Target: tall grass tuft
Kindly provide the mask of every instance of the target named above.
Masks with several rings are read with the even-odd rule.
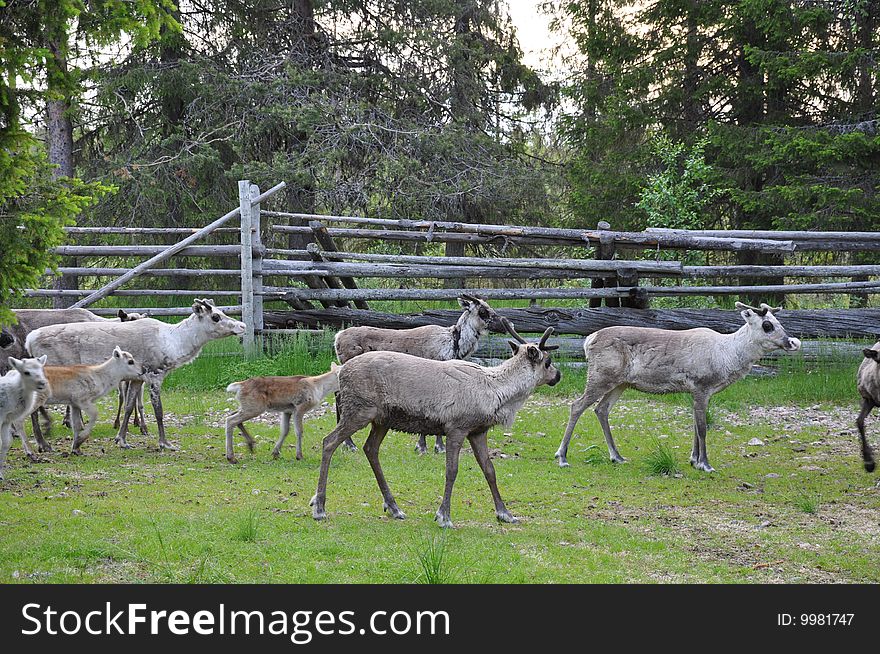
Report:
[[[658,441],[652,451],[648,453],[645,462],[646,468],[650,474],[671,476],[680,472],[680,471],[673,453],[667,446]]]
[[[807,514],[816,514],[818,511],[821,504],[821,497],[818,493],[802,490],[794,493],[792,497],[792,501],[796,508]]]
[[[424,538],[413,554],[418,564],[418,572],[415,581],[422,584],[443,584],[454,583],[453,575],[449,566],[447,549],[448,543],[445,530],[439,536],[435,535]]]
[[[250,508],[247,513],[241,516],[236,526],[234,536],[237,541],[248,543],[256,542],[258,536],[259,520],[256,509]]]

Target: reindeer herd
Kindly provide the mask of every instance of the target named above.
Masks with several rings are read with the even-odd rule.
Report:
[[[519,410],[538,386],[558,384],[562,375],[552,360],[551,327],[534,344],[519,336],[513,325],[478,297],[463,295],[458,299],[464,312],[453,327],[426,326],[401,330],[353,327],[340,331],[333,342],[339,363],[320,376],[257,377],[228,385],[240,407],[226,419],[226,459],[234,464],[233,432],[237,427],[251,452],[255,443],[244,423],[270,410],[281,414],[281,432],[272,454],[278,458],[293,421],[297,459],[302,459],[303,416],[331,393],[336,393],[337,426],[324,438],[317,490],[310,503],[315,520],[326,518],[326,491],[332,454],[343,443],[356,450],[351,436],[369,425],[370,431],[362,447],[383,497],[383,509],[396,519],[404,518],[384,476],[379,457],[380,447],[389,429],[418,435],[417,452],[426,453],[426,436],[436,436],[435,452],[446,452],[446,485],[436,518],[442,527],[451,527],[450,504],[462,446],[467,440],[492,494],[498,520],[516,522],[500,496],[486,436],[493,425],[512,425]],[[96,399],[119,389],[116,444],[128,449],[127,432],[132,416],[144,435],[148,434],[141,401],[146,383],[157,422],[159,449],[177,450],[166,438],[161,397],[162,382],[171,371],[194,360],[209,341],[244,334],[245,324],[225,315],[211,300],[195,300],[190,316],[176,325],[121,311],[116,319],[103,319],[83,309],[17,311],[18,324],[0,331],[0,425],[0,480],[14,433],[20,436],[24,452],[35,461],[23,424],[29,415],[40,452],[52,450],[42,433],[52,428],[46,405],[67,405],[73,438],[72,454],[79,454],[97,421]],[[555,456],[559,466],[569,466],[566,451],[583,411],[594,406],[612,462],[625,461],[616,448],[608,419],[612,407],[627,387],[654,394],[687,393],[693,397],[694,437],[690,461],[696,469],[712,473],[706,449],[706,412],[711,397],[745,375],[760,358],[775,350],[797,351],[801,341],[788,335],[770,306],[753,307],[736,303],[745,324],[731,335],[705,329],[677,331],[619,326],[599,330],[584,339],[584,350],[589,366],[586,390],[572,405],[564,435]],[[856,383],[863,402],[857,421],[865,470],[874,471],[874,458],[865,433],[865,417],[880,404],[880,343],[865,351]],[[489,331],[507,331],[512,355],[498,366],[486,367],[465,360],[476,351],[480,338]]]

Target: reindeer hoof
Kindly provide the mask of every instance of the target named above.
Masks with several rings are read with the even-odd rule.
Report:
[[[436,445],[435,444],[434,449],[435,454],[444,453],[445,453],[446,450],[445,446],[441,445]]]
[[[47,443],[38,446],[38,451],[41,453],[47,453],[52,452],[54,451],[52,447],[52,446]]]
[[[237,458],[233,455],[227,455],[226,458],[229,463],[234,464],[238,464],[239,462]]]
[[[346,443],[348,442],[344,443],[344,444],[347,449],[352,452],[357,452],[359,448],[358,447],[358,446],[353,443]]]
[[[417,454],[423,455],[427,454],[427,450],[426,446],[421,445],[417,445],[414,449]]]
[[[866,472],[871,473],[875,471],[876,465],[874,461],[872,460],[873,461],[868,461],[864,462],[864,467],[866,471]]]
[[[40,459],[36,454],[32,452],[28,452],[27,455],[30,461],[35,463],[40,461]]]
[[[707,462],[699,462],[694,466],[699,470],[710,473],[715,472],[715,469]]]
[[[383,502],[383,512],[390,511],[391,517],[395,519],[402,520],[406,519],[406,514],[402,511],[396,505],[390,506],[385,502]]]
[[[303,460],[303,458],[304,458],[302,453],[297,453],[295,458],[297,459],[295,460]]]
[[[246,445],[247,448],[250,453],[254,453],[255,450],[255,446],[253,442],[247,442]]]
[[[275,460],[279,459],[281,455],[280,451],[276,450],[273,450],[272,452],[272,456]]]
[[[625,463],[628,461],[623,457],[619,455],[616,457],[613,456],[609,458],[612,462],[613,463],[618,463],[620,464]]]
[[[319,509],[316,507],[314,507],[312,514],[314,520],[319,521],[326,519],[327,515],[325,509]]]
[[[159,441],[159,450],[179,451],[179,447],[174,445],[167,441]]]
[[[555,457],[560,468],[561,467],[569,467],[570,465],[568,462],[566,457],[562,455],[558,454]]]
[[[518,524],[519,520],[509,512],[498,513],[496,514],[498,521],[510,524]]]
[[[435,514],[435,519],[438,523],[441,528],[453,528],[454,526],[451,520],[449,515],[441,513],[439,510]]]

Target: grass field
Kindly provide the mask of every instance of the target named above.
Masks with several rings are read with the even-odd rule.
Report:
[[[169,378],[164,398],[169,437],[181,446],[180,452],[158,452],[155,433],[130,438],[135,450],[118,450],[108,421],[115,398],[104,399],[99,426],[81,457],[68,457],[70,432],[56,426],[56,451],[31,464],[15,443],[0,500],[0,582],[506,582],[880,582],[880,490],[877,476],[862,471],[853,422],[857,403],[854,382],[855,361],[811,363],[793,356],[779,362],[775,377],[749,377],[716,397],[710,410],[709,455],[718,472],[710,475],[692,470],[687,462],[692,431],[688,397],[625,394],[610,419],[626,464],[611,465],[595,415],[584,414],[568,456],[572,467],[560,469],[552,462],[572,398],[583,389],[584,371],[564,370],[563,384],[534,394],[511,429],[495,428],[489,435],[501,492],[520,524],[497,524],[487,486],[469,450],[464,451],[451,509],[456,530],[441,531],[432,520],[443,490],[444,459],[437,455],[417,456],[411,435],[390,433],[382,449],[386,477],[408,519],[396,522],[383,515],[381,497],[363,453],[338,450],[331,466],[326,522],[313,522],[308,504],[317,480],[321,439],[334,425],[332,404],[306,418],[305,460],[295,461],[291,438],[280,461],[269,455],[278,429],[274,415],[253,424],[259,450],[251,456],[237,440],[240,466],[224,461],[223,422],[232,405],[222,389],[229,382],[252,374],[315,373],[328,369],[331,337],[275,345],[272,357],[247,360],[228,342],[213,344],[202,357]]]

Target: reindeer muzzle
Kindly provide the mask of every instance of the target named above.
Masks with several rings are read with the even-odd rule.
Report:
[[[786,337],[786,340],[784,344],[784,349],[787,351],[796,351],[800,349],[801,345],[801,341],[796,338]]]

